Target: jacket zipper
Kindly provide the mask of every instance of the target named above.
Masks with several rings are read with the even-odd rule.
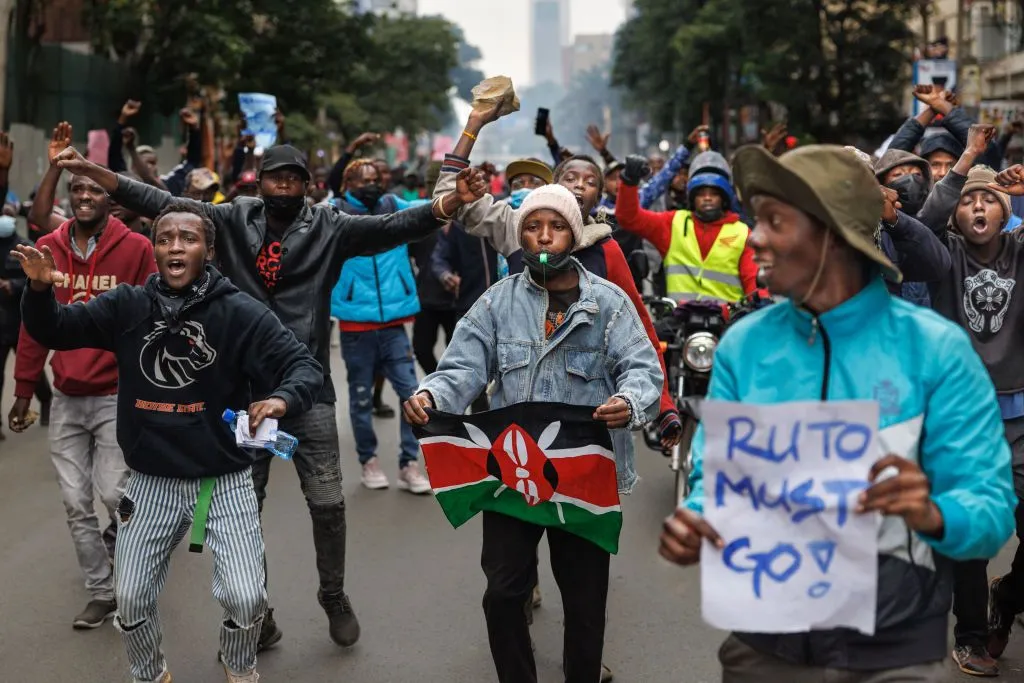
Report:
[[[383,301],[380,286],[379,276],[377,262],[377,257],[373,256],[372,258],[376,292],[377,293],[379,314],[381,323],[384,323]]]
[[[809,345],[813,345],[816,334],[820,332],[821,338],[823,343],[824,359],[824,373],[822,382],[820,399],[825,402],[828,398],[829,382],[831,359],[831,346],[830,339],[826,330],[820,323],[817,315],[812,313],[812,323],[811,332],[808,339]]]

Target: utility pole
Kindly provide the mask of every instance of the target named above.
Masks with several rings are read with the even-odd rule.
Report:
[[[959,84],[964,62],[968,55],[964,45],[965,37],[963,28],[967,9],[966,4],[966,0],[958,0],[957,8],[956,29],[956,43],[957,47],[956,60],[956,65],[957,83]]]

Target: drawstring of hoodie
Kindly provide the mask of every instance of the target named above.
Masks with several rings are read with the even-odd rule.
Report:
[[[85,284],[86,292],[83,302],[88,302],[93,296],[93,281],[96,264],[98,260],[98,242],[91,256],[85,260],[89,265],[87,280]],[[74,255],[73,250],[69,250],[68,257],[68,277],[69,301],[72,301],[74,288]]]

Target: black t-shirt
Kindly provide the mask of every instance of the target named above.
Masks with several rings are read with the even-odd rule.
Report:
[[[256,268],[268,292],[274,291],[279,275],[281,260],[281,239],[273,235],[268,231],[256,261]]]
[[[580,287],[577,285],[569,289],[557,291],[548,291],[549,303],[545,323],[545,334],[546,338],[550,338],[557,329],[564,321],[566,313],[571,306],[579,300],[580,294]]]

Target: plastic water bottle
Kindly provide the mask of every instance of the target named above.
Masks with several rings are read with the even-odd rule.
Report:
[[[298,439],[282,430],[278,429],[276,432],[276,438],[274,441],[261,446],[261,447],[275,455],[285,460],[290,460],[296,450],[299,443]],[[232,432],[235,432],[238,418],[243,415],[247,415],[246,411],[240,411],[236,412],[230,409],[226,409],[222,415],[222,419],[231,426]]]

